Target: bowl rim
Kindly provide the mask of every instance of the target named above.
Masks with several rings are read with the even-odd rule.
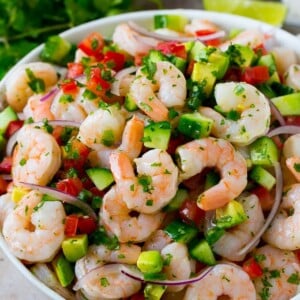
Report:
[[[239,28],[260,28],[264,32],[273,32],[290,45],[295,43],[300,47],[300,39],[288,32],[282,29],[260,21],[245,17],[226,13],[215,12],[196,9],[186,9],[180,8],[178,9],[146,10],[144,11],[131,12],[99,19],[91,21],[69,29],[61,33],[60,36],[74,42],[74,36],[80,35],[82,38],[85,32],[97,31],[101,32],[101,27],[111,26],[115,26],[119,23],[133,20],[137,22],[146,20],[151,21],[154,14],[180,14],[185,15],[189,18],[207,18],[224,27],[227,23],[232,28],[234,23]],[[10,252],[3,237],[1,230],[0,231],[0,247],[5,255],[22,274],[27,279],[45,295],[52,299],[59,300],[63,300],[64,298],[50,288],[36,277],[33,274],[24,264]],[[5,82],[12,72],[19,66],[29,62],[36,61],[41,50],[44,44],[41,44],[31,51],[25,56],[14,66],[10,70],[3,78],[0,82],[0,101],[2,96],[1,92],[4,88]],[[294,297],[293,300],[300,299],[300,294]],[[300,49],[298,52],[300,58]],[[294,50],[296,50],[296,46],[294,46]]]

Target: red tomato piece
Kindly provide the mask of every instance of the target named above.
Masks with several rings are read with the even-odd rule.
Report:
[[[18,130],[23,126],[24,122],[23,120],[13,120],[15,121],[11,121],[8,126],[5,133],[5,137],[8,138],[11,136]]]
[[[115,69],[113,70],[118,71],[120,70],[124,67],[125,61],[125,56],[124,54],[112,51],[108,51],[104,54],[103,63],[104,63],[110,68]],[[112,64],[112,66],[109,65]]]
[[[296,250],[294,252],[299,262],[300,262],[300,249]]]
[[[242,70],[240,68],[236,67],[233,67],[229,68],[224,76],[224,81],[232,81],[236,82],[241,81]]]
[[[67,78],[73,78],[73,79],[83,74],[84,72],[84,66],[80,63],[71,62],[67,64],[68,69],[67,74]]]
[[[253,49],[255,53],[260,55],[264,55],[268,54],[268,52],[263,44],[261,44],[257,46]]]
[[[61,180],[56,183],[56,187],[59,191],[64,192],[71,195],[76,197],[79,194],[83,187],[82,183],[80,179],[75,177],[76,178],[69,178]]]
[[[92,218],[88,216],[83,216],[78,219],[78,233],[83,234],[89,234],[96,230],[97,226],[97,225],[96,221]]]
[[[64,81],[60,84],[60,85],[62,89],[64,94],[73,94],[77,93],[78,89],[78,87],[76,81],[72,79],[68,79]]]
[[[300,116],[289,116],[285,118],[286,124],[287,125],[291,125],[300,126]]]
[[[263,275],[263,271],[259,264],[257,263],[253,257],[244,262],[243,267],[244,270],[250,277],[252,279],[259,277]]]
[[[270,211],[274,203],[274,197],[271,193],[271,192],[267,190],[267,189],[261,186],[259,186],[252,190],[252,194],[253,193],[259,198],[261,206],[264,211]]]
[[[214,39],[208,40],[204,42],[207,46],[211,46],[216,47],[221,44],[221,39],[218,38]]]
[[[175,152],[178,146],[179,146],[185,142],[185,138],[181,135],[175,138],[171,138],[169,142],[167,152],[171,155],[175,154]]]
[[[96,32],[92,32],[84,39],[78,44],[78,48],[82,50],[84,52],[89,56],[93,56],[94,57],[98,60],[100,60],[103,58],[102,49],[103,51],[104,41],[103,36]]]
[[[74,215],[68,215],[70,216],[66,216],[65,223],[65,235],[69,237],[74,236],[76,235],[77,231],[78,224],[79,218],[78,216]]]
[[[192,223],[191,222],[197,225],[203,221],[205,216],[205,211],[199,208],[196,202],[197,201],[190,200],[186,200],[182,205],[179,210],[179,214],[182,220],[188,223]]]
[[[145,296],[144,296],[143,292],[139,292],[135,294],[130,297],[130,300],[145,300]]]
[[[253,85],[260,84],[265,82],[270,78],[269,71],[267,66],[255,66],[253,67],[246,67],[242,74],[241,80],[248,83]]]
[[[62,135],[64,128],[61,126],[55,126],[53,130],[52,135],[55,139],[59,145],[62,145],[61,135]]]
[[[187,53],[184,45],[175,41],[170,41],[166,42],[161,42],[157,45],[156,49],[160,51],[164,54],[169,55],[174,55],[180,57],[184,59],[187,59]]]
[[[11,173],[12,163],[12,157],[8,156],[4,157],[4,158],[0,164],[0,173],[10,174]]]
[[[216,32],[216,30],[210,29],[201,29],[203,30],[198,30],[194,33],[196,33],[196,36],[205,36],[210,35]]]
[[[110,82],[107,81],[102,78],[100,68],[92,68],[91,70],[90,77],[87,83],[87,88],[97,95],[100,96],[102,96],[105,92],[105,91],[109,89],[111,85]]]
[[[7,189],[8,185],[7,181],[5,181],[0,175],[0,195],[7,193]]]
[[[93,195],[96,196],[102,197],[104,196],[106,192],[104,191],[99,190],[97,187],[93,187],[90,189],[90,193],[91,191]]]

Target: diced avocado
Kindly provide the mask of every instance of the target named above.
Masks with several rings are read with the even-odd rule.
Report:
[[[191,245],[189,245],[189,253],[191,257],[195,259],[208,265],[214,265],[216,264],[216,260],[214,256],[213,252],[210,246],[207,241],[203,239],[204,240],[196,240],[191,243]]]
[[[185,25],[188,23],[188,19],[185,16],[181,15],[175,15],[169,14],[167,15],[155,15],[154,18],[154,28],[157,29],[164,28],[168,28],[168,29],[180,32],[183,32],[184,30]]]
[[[166,61],[167,59],[167,58],[163,53],[158,50],[150,50],[148,56],[147,54],[146,59],[154,63],[156,63],[162,61]]]
[[[208,62],[196,62],[195,64],[194,62],[193,70],[191,76],[192,81],[197,81],[195,82],[203,83],[204,91],[208,97],[211,93],[215,84],[218,72],[218,71],[217,67],[213,64]]]
[[[105,168],[95,167],[96,168],[91,168],[86,170],[86,172],[89,177],[99,190],[103,190],[109,186],[114,182],[114,178],[110,170]]]
[[[269,172],[265,169],[260,166],[254,166],[250,173],[250,178],[260,185],[264,187],[268,190],[271,190],[274,186],[276,182],[276,180],[274,176]]]
[[[258,65],[263,66],[267,66],[268,68],[270,77],[268,81],[266,82],[270,83],[275,82],[280,82],[280,79],[278,74],[274,57],[270,52],[269,54],[263,55],[259,58],[258,63]]]
[[[227,54],[220,51],[216,51],[212,53],[211,54],[208,59],[209,62],[216,67],[216,78],[218,79],[222,79],[227,71],[229,66],[230,60]]]
[[[246,219],[247,221],[247,216],[242,205],[238,202],[234,200],[232,200],[224,206],[216,209],[216,223],[217,227],[225,229],[230,228],[237,225],[243,223]]]
[[[127,94],[125,98],[124,105],[125,109],[130,112],[132,112],[138,110],[138,107],[134,100],[132,98],[130,94]]]
[[[294,93],[290,94],[273,98],[271,100],[283,116],[295,116],[300,115],[300,93]]]
[[[180,57],[176,56],[171,56],[169,59],[171,63],[175,65],[182,73],[184,73],[187,65],[187,61],[184,59]]]
[[[213,170],[212,170],[208,172],[205,178],[205,180],[204,189],[206,190],[215,185],[220,181],[220,175],[216,172]]]
[[[175,241],[181,243],[187,243],[191,241],[197,234],[199,230],[195,227],[178,220],[175,220],[167,225],[167,227],[163,230]]]
[[[154,284],[147,283],[144,289],[144,294],[145,300],[160,300],[162,296],[166,290],[166,286],[165,286]]]
[[[8,126],[11,121],[18,120],[18,117],[15,111],[9,106],[8,106],[1,112],[0,113],[0,135],[4,135],[5,132]]]
[[[12,201],[16,203],[18,203],[28,192],[28,190],[21,187],[15,186],[14,186],[12,190]]]
[[[211,228],[205,232],[205,238],[207,242],[211,245],[213,245],[215,243],[225,234],[225,230],[222,228],[220,228],[216,226]]]
[[[76,235],[76,236],[65,239],[62,243],[62,248],[64,255],[68,261],[72,262],[76,262],[79,259],[85,255],[86,255],[88,247],[88,239],[87,234],[84,234],[80,235]]]
[[[199,41],[195,41],[193,44],[191,50],[190,48],[189,60],[201,61],[202,53],[203,49],[207,48],[206,47],[203,43]]]
[[[145,146],[149,148],[155,148],[163,150],[167,150],[169,142],[171,135],[171,124],[167,121],[162,121],[160,122],[155,122],[148,124],[150,125],[145,126],[144,130],[143,141]]]
[[[171,200],[168,204],[169,205],[165,206],[163,210],[166,212],[170,212],[178,210],[186,199],[188,198],[188,191],[184,189],[180,188],[179,188],[176,193],[176,194]]]
[[[160,273],[163,267],[163,259],[159,251],[155,250],[149,250],[147,251],[142,251],[139,256],[137,262],[137,266],[142,273]]]
[[[266,166],[266,167],[274,165],[274,163],[278,161],[279,159],[279,153],[277,147],[275,143],[271,138],[267,137],[259,137],[255,142],[250,145],[250,157],[253,164],[256,165]]]
[[[229,55],[231,63],[240,67],[247,67],[251,66],[256,56],[255,52],[248,46],[237,44],[232,44],[234,45],[230,45],[226,51],[227,55]]]
[[[72,48],[72,44],[68,41],[61,37],[57,35],[53,36],[50,36],[47,40],[44,47],[43,48],[40,56],[42,60],[50,62],[59,64],[63,64],[63,62],[64,58],[68,55]]]
[[[70,285],[74,278],[74,271],[72,266],[70,262],[65,258],[63,254],[62,254],[57,257],[56,257],[52,263],[54,270],[58,279],[60,283],[63,287],[68,287],[66,286]]]
[[[195,112],[191,113],[181,114],[178,125],[178,130],[183,134],[193,139],[196,139],[209,136],[210,133],[213,125],[213,120],[209,118],[205,117],[198,112]]]

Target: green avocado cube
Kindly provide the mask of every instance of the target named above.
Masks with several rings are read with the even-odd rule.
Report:
[[[60,283],[63,287],[68,287],[66,286],[70,285],[74,278],[74,271],[72,266],[70,262],[65,258],[63,254],[61,254],[57,257],[56,257],[52,263],[53,268]]]
[[[88,239],[87,234],[81,234],[83,235],[79,235],[65,239],[62,244],[62,249],[65,256],[67,260],[71,262],[75,262],[79,259],[85,255],[86,255],[88,247]]]

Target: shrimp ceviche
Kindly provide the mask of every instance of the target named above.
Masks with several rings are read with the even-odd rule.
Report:
[[[9,251],[43,282],[66,299],[117,299],[140,300],[178,299],[193,300],[234,299],[288,300],[297,294],[300,277],[300,69],[296,53],[283,47],[273,46],[271,34],[266,34],[257,29],[226,31],[210,21],[202,19],[188,20],[184,15],[154,15],[154,30],[150,31],[133,22],[118,24],[110,38],[93,31],[75,46],[60,36],[53,36],[43,47],[40,61],[20,65],[11,72],[4,82],[3,102],[5,107],[0,113],[0,229]]]

